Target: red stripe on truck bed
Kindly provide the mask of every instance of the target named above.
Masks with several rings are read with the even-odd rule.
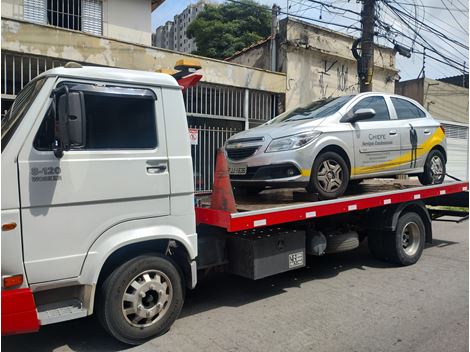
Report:
[[[415,187],[398,191],[378,193],[325,201],[304,203],[281,207],[263,209],[252,211],[232,213],[206,208],[196,208],[196,216],[198,224],[206,224],[224,228],[229,232],[233,232],[252,229],[255,228],[305,220],[320,217],[377,207],[423,199],[445,195],[467,191],[469,186],[468,182],[457,182],[439,185]]]

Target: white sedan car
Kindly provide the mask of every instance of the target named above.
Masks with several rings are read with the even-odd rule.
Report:
[[[308,191],[317,193],[321,199],[331,199],[342,195],[351,181],[356,182],[365,178],[388,177],[400,174],[417,175],[422,184],[441,184],[445,178],[446,149],[445,132],[442,126],[416,101],[402,96],[379,93],[362,93],[357,95],[352,95],[320,100],[284,113],[263,125],[234,135],[225,144],[232,184],[254,194],[268,187],[306,187]]]

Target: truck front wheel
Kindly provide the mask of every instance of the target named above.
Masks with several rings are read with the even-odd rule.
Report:
[[[106,278],[100,289],[99,303],[97,308],[100,321],[106,330],[117,339],[127,344],[136,345],[144,342],[150,338],[160,335],[166,332],[177,318],[183,306],[183,289],[181,276],[175,264],[169,259],[158,254],[153,255],[143,255],[130,260],[118,267]]]

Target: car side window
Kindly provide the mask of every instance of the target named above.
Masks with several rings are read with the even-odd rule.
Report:
[[[425,112],[413,103],[403,99],[392,97],[391,100],[395,109],[398,119],[410,119],[426,117]]]
[[[86,142],[84,147],[78,149],[83,150],[124,149],[154,149],[157,145],[155,106],[155,97],[150,90],[121,87],[97,87],[93,85],[83,84],[68,85],[70,90],[80,91],[84,92],[84,98],[86,122]],[[54,137],[55,120],[50,108],[41,125],[34,141],[34,147],[39,150],[51,150]]]
[[[355,113],[359,109],[369,108],[374,109],[375,113],[374,117],[363,121],[382,121],[390,119],[389,111],[384,98],[380,96],[374,96],[372,97],[367,97],[363,99],[359,102],[353,107],[352,112]]]

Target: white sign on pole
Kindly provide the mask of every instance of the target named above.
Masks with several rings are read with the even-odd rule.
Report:
[[[193,128],[189,128],[190,144],[193,145],[198,145],[198,129]]]

